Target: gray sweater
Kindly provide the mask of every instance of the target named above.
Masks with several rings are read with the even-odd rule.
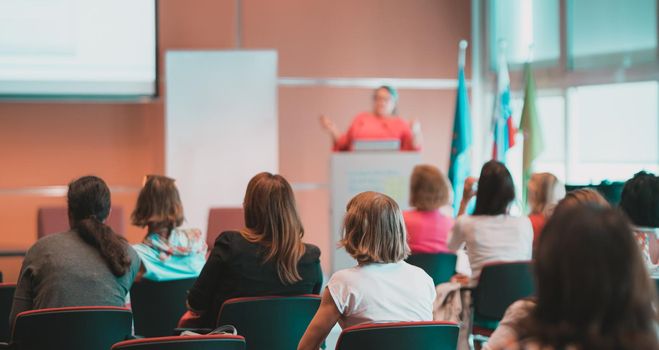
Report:
[[[47,236],[37,241],[27,252],[22,267],[14,297],[9,323],[12,324],[17,314],[28,310],[72,306],[125,306],[126,296],[130,289],[140,266],[140,260],[135,251],[127,244],[126,245],[131,261],[130,267],[122,277],[115,277],[96,248],[88,244],[74,231],[69,231]]]

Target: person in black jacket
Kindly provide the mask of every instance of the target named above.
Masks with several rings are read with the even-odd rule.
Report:
[[[190,312],[182,321],[181,326],[214,328],[221,305],[230,298],[254,296],[316,294],[320,292],[322,281],[322,272],[320,266],[320,249],[314,245],[302,243],[304,230],[298,214],[292,188],[282,176],[264,172],[258,174],[250,180],[243,203],[245,220],[245,228],[239,231],[227,231],[220,234],[199,277],[189,293],[187,301]]]

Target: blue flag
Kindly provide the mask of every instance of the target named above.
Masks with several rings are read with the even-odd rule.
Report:
[[[452,184],[454,195],[454,212],[457,213],[462,196],[464,180],[470,175],[471,158],[470,152],[472,137],[468,97],[464,71],[464,67],[460,66],[458,72],[458,82],[455,113],[448,176]]]

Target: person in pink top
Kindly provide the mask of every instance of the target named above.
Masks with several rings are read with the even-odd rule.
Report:
[[[427,253],[431,254],[448,251],[447,244],[448,234],[453,226],[453,219],[441,213],[439,209],[449,203],[449,192],[448,179],[435,166],[427,165],[419,165],[414,168],[410,185],[410,205],[416,209],[403,212],[404,219],[408,235],[408,241],[412,254]]]
[[[334,144],[333,151],[353,151],[354,141],[382,141],[387,140],[400,141],[400,151],[419,151],[421,147],[421,136],[420,123],[416,120],[410,122],[396,115],[396,108],[398,97],[397,91],[393,87],[387,86],[382,86],[374,91],[373,111],[360,113],[355,117],[346,133],[341,134],[333,121],[323,115],[320,117],[321,125],[331,134]]]

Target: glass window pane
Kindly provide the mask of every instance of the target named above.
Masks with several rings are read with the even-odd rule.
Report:
[[[558,162],[565,162],[565,102],[563,96],[537,96],[536,101],[536,109],[537,111],[544,143],[544,149],[535,163],[541,162],[545,163]],[[513,112],[513,118],[515,125],[519,125],[523,108],[523,96],[519,96],[511,100],[511,108]],[[518,142],[523,142],[523,138]]]
[[[652,61],[656,59],[657,36],[657,9],[656,0],[568,0],[568,47],[571,65],[575,68],[598,67],[605,65],[630,65],[635,63]]]
[[[655,170],[659,161],[659,115],[657,99],[659,93],[658,82],[647,82],[581,87],[569,90],[571,100],[575,104],[570,116],[577,119],[573,125],[577,128],[574,142],[575,148],[571,150],[574,154],[575,167],[569,170],[572,181],[599,181],[603,179],[618,180],[625,180],[641,169]]]
[[[525,63],[529,56],[529,45],[533,44],[533,60],[545,64],[557,64],[560,54],[559,29],[559,0],[495,0],[488,2],[489,20],[488,34],[490,62],[491,68],[495,70],[498,57],[499,40],[503,39],[506,43],[506,56],[509,64]]]
[[[537,110],[544,142],[544,149],[538,158],[538,162],[550,163],[551,162],[565,162],[565,102],[563,96],[549,96],[547,97],[539,97],[536,102]]]

